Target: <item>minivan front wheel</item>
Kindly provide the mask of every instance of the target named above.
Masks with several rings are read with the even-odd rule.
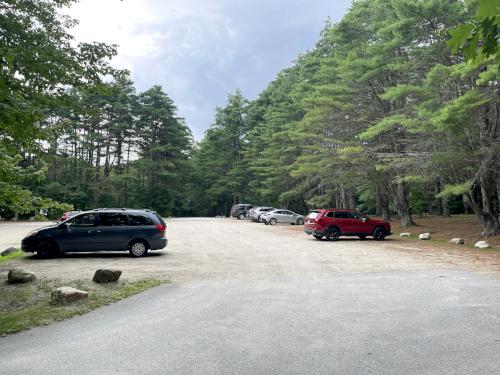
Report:
[[[132,242],[129,245],[129,250],[130,254],[134,257],[141,257],[147,254],[148,249],[147,245],[143,241],[137,240]]]
[[[241,213],[238,215],[238,219],[241,220],[245,219],[245,214]]]
[[[58,249],[56,244],[50,241],[42,241],[38,246],[36,250],[37,254],[37,257],[43,259],[47,259],[56,257],[58,254]]]

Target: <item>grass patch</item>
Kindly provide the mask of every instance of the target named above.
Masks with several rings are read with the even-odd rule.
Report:
[[[8,261],[16,258],[21,257],[26,254],[23,251],[19,250],[17,251],[12,253],[5,256],[0,256],[0,263]]]
[[[157,286],[165,282],[157,279],[145,279],[131,282],[121,281],[116,283],[98,284],[88,280],[76,280],[72,282],[64,282],[57,280],[40,279],[33,282],[24,284],[9,284],[5,282],[0,288],[0,335],[14,333],[68,318],[86,313],[105,305],[118,301]],[[50,300],[50,294],[52,290],[63,285],[70,286],[89,292],[89,298],[67,305],[51,305]]]

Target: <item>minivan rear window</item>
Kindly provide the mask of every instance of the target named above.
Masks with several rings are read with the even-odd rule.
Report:
[[[128,215],[129,221],[129,225],[132,226],[153,225],[155,225],[153,221],[148,215],[135,213],[134,214],[130,213]]]

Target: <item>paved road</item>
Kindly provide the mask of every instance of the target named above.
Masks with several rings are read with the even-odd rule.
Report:
[[[169,250],[160,256],[144,258],[144,272],[155,272],[153,261],[176,283],[163,286],[83,316],[0,339],[0,373],[13,374],[352,374],[500,374],[500,279],[495,275],[496,254],[476,258],[466,250],[433,250],[426,245],[422,248],[413,243],[360,241],[321,242],[305,239],[300,232],[292,227],[277,228],[237,221],[176,220],[171,222]],[[72,257],[59,260],[60,267],[68,267],[72,261],[81,262],[78,272],[110,258]],[[123,266],[134,264],[134,259],[119,257]],[[476,273],[483,261],[488,270],[485,274]],[[55,274],[50,267],[37,269]],[[24,260],[37,267],[35,260]]]

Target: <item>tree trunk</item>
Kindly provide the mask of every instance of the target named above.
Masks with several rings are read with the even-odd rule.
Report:
[[[384,221],[389,221],[391,220],[389,207],[389,201],[386,187],[382,185],[380,185],[375,187],[376,195],[377,207],[380,211],[377,215],[381,215]]]
[[[441,207],[441,215],[445,217],[449,217],[451,216],[449,210],[449,199],[448,197],[444,197],[440,199]],[[442,177],[440,177],[439,182],[439,192],[441,192],[444,188],[445,185],[444,180]]]
[[[492,236],[500,233],[500,227],[498,219],[498,212],[496,208],[497,204],[496,199],[497,192],[496,191],[496,182],[494,174],[490,168],[484,168],[479,179],[481,189],[482,203],[482,213],[484,230],[483,231],[483,236]]]
[[[401,220],[401,226],[406,227],[416,225],[411,216],[411,211],[409,201],[409,186],[407,182],[401,181],[396,183],[395,190],[395,202],[396,210]]]

